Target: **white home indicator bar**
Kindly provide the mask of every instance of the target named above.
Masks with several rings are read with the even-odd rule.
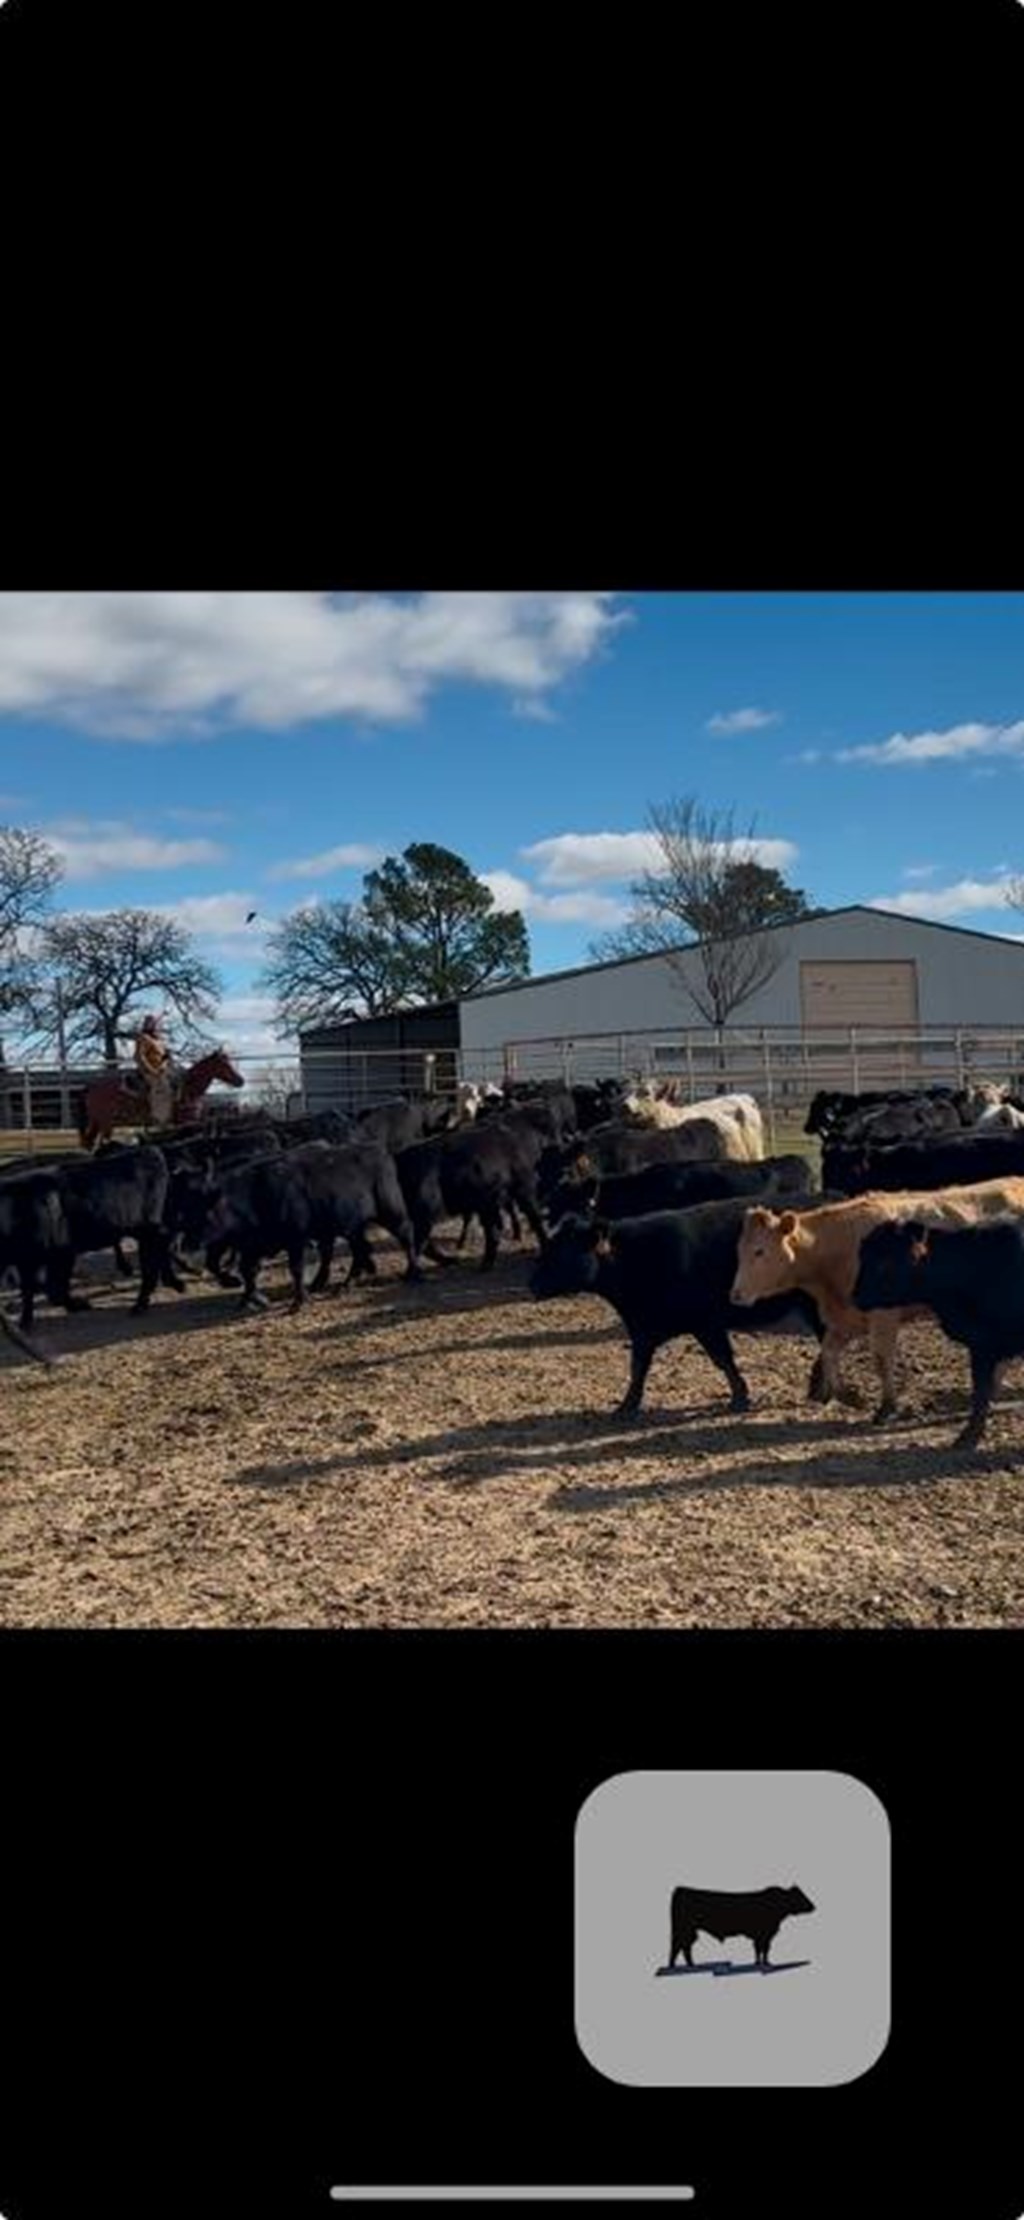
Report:
[[[371,2186],[361,2187],[333,2186],[330,2191],[330,2198],[341,2201],[465,2201],[484,2200],[529,2201],[560,2200],[587,2201],[598,2200],[619,2202],[692,2200],[696,2194],[692,2186],[665,2187],[648,2185],[635,2187],[599,2186],[515,2187],[498,2185],[486,2187],[393,2187]]]

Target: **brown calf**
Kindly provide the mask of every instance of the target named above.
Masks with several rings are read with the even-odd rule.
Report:
[[[755,1207],[747,1211],[738,1247],[737,1271],[730,1299],[741,1307],[790,1288],[806,1290],[816,1302],[825,1331],[819,1376],[822,1401],[839,1392],[842,1353],[850,1341],[867,1336],[881,1382],[881,1400],[875,1416],[880,1420],[895,1411],[895,1354],[900,1325],[909,1318],[929,1314],[922,1308],[864,1313],[852,1304],[862,1242],[877,1225],[899,1219],[963,1226],[995,1218],[1024,1216],[1024,1177],[1007,1177],[929,1193],[877,1192],[803,1213]]]

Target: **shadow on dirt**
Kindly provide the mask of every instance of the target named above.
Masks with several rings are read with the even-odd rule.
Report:
[[[574,1478],[553,1488],[549,1506],[574,1515],[600,1512],[620,1504],[664,1497],[713,1495],[735,1487],[880,1487],[1004,1473],[1015,1468],[1015,1453],[1005,1448],[955,1450],[948,1440],[920,1440],[921,1417],[913,1415],[878,1430],[857,1417],[737,1418],[718,1401],[692,1407],[686,1416],[653,1408],[635,1420],[583,1409],[492,1421],[403,1440],[374,1441],[372,1421],[363,1444],[348,1438],[329,1456],[239,1469],[230,1484],[287,1485],[323,1477],[356,1478],[360,1473],[437,1460],[423,1478],[426,1484],[463,1488],[498,1480],[572,1471]],[[624,1465],[665,1459],[667,1470],[632,1481],[623,1476]],[[733,1451],[737,1460],[704,1473],[693,1471],[695,1457],[727,1459]],[[685,1461],[686,1471],[673,1474],[672,1458]],[[792,1462],[777,1453],[789,1450],[797,1453]]]
[[[39,1310],[31,1337],[45,1355],[63,1360],[112,1346],[195,1333],[217,1326],[222,1327],[240,1315],[237,1294],[212,1288],[204,1296],[160,1297],[146,1314],[133,1315],[130,1290],[125,1300],[95,1307],[87,1312],[68,1314]],[[35,1370],[30,1358],[10,1348],[10,1364]]]

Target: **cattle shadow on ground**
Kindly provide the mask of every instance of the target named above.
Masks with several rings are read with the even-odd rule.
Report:
[[[419,1319],[443,1315],[459,1315],[533,1302],[523,1279],[507,1279],[499,1268],[485,1277],[463,1275],[455,1282],[449,1274],[417,1284],[393,1279],[376,1286],[364,1282],[357,1288],[332,1287],[329,1293],[312,1299],[326,1308],[336,1303],[339,1308],[322,1330],[322,1338],[328,1339],[404,1326]]]
[[[882,1460],[861,1451],[845,1455],[835,1450],[813,1453],[801,1462],[738,1463],[701,1476],[663,1472],[649,1478],[603,1484],[599,1468],[591,1481],[568,1483],[554,1489],[547,1499],[549,1507],[572,1515],[603,1514],[613,1508],[668,1497],[708,1497],[739,1487],[810,1488],[869,1487],[873,1489],[1014,1475],[1017,1462],[1008,1450],[953,1451],[949,1444],[916,1442]],[[423,1476],[426,1484],[463,1488],[494,1480],[536,1477],[547,1466],[613,1463],[618,1469],[624,1456],[651,1455],[652,1441],[621,1436],[584,1446],[566,1436],[566,1420],[562,1416],[560,1444],[534,1448],[520,1437],[514,1450],[466,1449],[456,1462]],[[428,1440],[346,1447],[330,1455],[241,1468],[229,1475],[226,1484],[274,1489],[328,1481],[353,1482],[365,1471],[414,1461],[466,1436],[467,1432]],[[656,1454],[693,1451],[693,1432],[676,1437],[657,1437]],[[701,1436],[705,1445],[721,1451],[724,1437],[719,1431]],[[791,1431],[789,1441],[812,1449],[817,1438]]]
[[[441,1359],[454,1358],[463,1363],[478,1351],[531,1350],[550,1345],[574,1346],[586,1344],[594,1340],[621,1341],[621,1335],[613,1326],[596,1334],[584,1329],[542,1334],[513,1334],[489,1336],[468,1341],[428,1344],[403,1356],[402,1362],[430,1365]],[[331,1367],[333,1376],[342,1378],[363,1372],[389,1369],[397,1361],[390,1352],[382,1356],[352,1358]]]
[[[624,1480],[610,1486],[583,1484],[558,1487],[549,1499],[553,1507],[584,1512],[616,1502],[675,1494],[716,1494],[729,1487],[757,1486],[818,1487],[885,1486],[983,1475],[1014,1468],[1012,1449],[953,1450],[950,1441],[922,1442],[899,1425],[886,1435],[841,1417],[773,1420],[737,1419],[718,1403],[709,1403],[685,1414],[650,1411],[631,1421],[589,1412],[552,1414],[516,1425],[512,1439],[506,1422],[496,1422],[399,1446],[399,1461],[455,1455],[428,1476],[433,1483],[463,1488],[522,1474],[533,1478],[549,1467],[597,1468],[676,1455],[688,1468],[681,1476],[669,1472],[634,1483]],[[702,1476],[692,1471],[695,1456],[726,1458],[735,1446],[737,1463]],[[803,1452],[798,1460],[744,1460],[743,1451],[773,1448]],[[395,1448],[370,1452],[373,1461],[391,1461]]]
[[[209,1294],[157,1301],[147,1313],[133,1314],[130,1299],[72,1314],[39,1314],[31,1336],[45,1355],[68,1359],[112,1346],[197,1332],[230,1323],[238,1313],[238,1296],[212,1287]],[[21,1367],[35,1369],[30,1358],[11,1349],[11,1357]]]
[[[602,1486],[598,1475],[594,1485],[568,1485],[554,1490],[548,1499],[549,1507],[575,1514],[602,1513],[622,1505],[674,1496],[710,1497],[736,1487],[813,1488],[869,1488],[873,1491],[900,1486],[970,1481],[998,1476],[1013,1477],[1018,1461],[1011,1450],[956,1450],[947,1442],[934,1444],[917,1442],[886,1458],[834,1452],[810,1456],[800,1464],[779,1461],[738,1465],[699,1477],[667,1473],[645,1480]]]
[[[605,1488],[564,1486],[549,1499],[559,1509],[588,1509],[615,1499],[675,1492],[716,1493],[724,1487],[761,1484],[804,1486],[830,1484],[867,1485],[878,1462],[885,1462],[888,1485],[914,1475],[905,1469],[917,1446],[931,1479],[942,1445],[894,1446],[887,1456],[881,1435],[846,1418],[809,1416],[805,1421],[736,1419],[724,1402],[713,1400],[682,1413],[653,1407],[632,1418],[585,1408],[485,1421],[435,1434],[381,1442],[370,1439],[354,1449],[346,1440],[331,1457],[241,1469],[230,1476],[230,1484],[260,1480],[267,1484],[333,1473],[339,1478],[356,1477],[362,1472],[438,1460],[423,1477],[426,1484],[465,1487],[491,1480],[536,1476],[547,1468],[604,1466],[676,1456],[687,1464],[688,1472]],[[727,1456],[732,1447],[805,1450],[800,1463],[737,1463],[736,1468],[695,1478],[691,1470],[695,1455]],[[837,1455],[837,1447],[852,1441],[860,1445],[844,1458]],[[975,1452],[970,1469],[981,1469],[985,1452]],[[1005,1455],[991,1453],[996,1469],[1006,1462]]]
[[[229,1483],[268,1489],[295,1487],[314,1481],[322,1482],[332,1478],[343,1479],[356,1477],[349,1460],[335,1456],[322,1458],[299,1458],[279,1463],[245,1467],[229,1475]]]
[[[442,1455],[448,1450],[479,1442],[493,1444],[496,1436],[505,1443],[508,1455],[509,1422],[502,1420],[431,1436],[375,1442],[350,1448],[347,1439],[334,1454],[318,1459],[296,1459],[280,1465],[245,1466],[227,1476],[228,1484],[286,1484],[289,1480],[317,1477],[330,1472],[341,1478],[354,1478],[364,1471],[416,1463],[425,1458]],[[518,1422],[514,1449],[527,1451],[532,1440],[544,1447],[560,1442],[568,1453],[574,1453],[570,1430],[576,1426],[584,1439],[591,1433],[597,1414],[586,1411],[541,1415]],[[446,1471],[429,1476],[434,1479],[447,1479]],[[515,1473],[518,1460],[513,1456],[509,1469]]]

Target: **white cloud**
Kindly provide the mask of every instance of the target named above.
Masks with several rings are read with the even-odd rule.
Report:
[[[917,765],[939,761],[957,761],[980,756],[999,756],[1012,757],[1024,755],[1024,720],[1002,725],[967,723],[940,731],[926,731],[908,736],[899,732],[883,742],[838,751],[837,760],[870,762],[884,765],[901,764]]]
[[[651,833],[638,831],[623,833],[563,834],[536,842],[520,850],[523,859],[536,865],[542,883],[552,885],[572,885],[604,881],[622,882],[658,867],[661,857],[657,841]]]
[[[520,850],[524,859],[536,865],[542,885],[573,886],[608,881],[622,883],[648,871],[659,875],[665,866],[658,840],[649,832],[637,831],[624,833],[565,834],[542,840]],[[731,843],[738,856],[749,856],[770,867],[784,869],[794,862],[799,852],[794,843],[785,840],[756,839]]]
[[[988,881],[966,878],[942,888],[922,888],[897,894],[872,898],[868,906],[935,920],[946,920],[961,916],[1003,908],[1006,903],[1009,878],[1002,876]]]
[[[260,954],[263,939],[277,921],[274,917],[265,917],[259,912],[256,899],[230,890],[214,895],[184,897],[173,903],[151,905],[158,913],[172,918],[204,944],[204,953],[231,957]],[[254,909],[258,913],[251,924],[246,921]]]
[[[506,689],[518,704],[536,703],[597,656],[626,616],[609,593],[432,593],[383,595],[276,592],[0,594],[0,712],[58,717],[100,736],[136,741],[197,740],[239,724],[277,730],[332,716],[383,722],[410,721],[421,713],[433,688],[456,681]]]
[[[918,881],[926,879],[934,875],[939,866],[933,863],[905,867],[902,873],[902,877],[907,880]]]
[[[481,880],[491,889],[497,909],[520,910],[529,918],[538,922],[568,924],[582,923],[601,927],[612,926],[623,922],[629,913],[627,905],[611,897],[584,890],[548,895],[518,876],[503,870],[480,873]]]
[[[315,855],[283,862],[269,868],[265,874],[267,879],[273,881],[314,877],[344,869],[367,869],[381,861],[384,851],[366,844],[352,843],[341,845]]]
[[[161,815],[172,821],[187,823],[218,824],[225,824],[232,821],[232,813],[221,809],[212,809],[181,807],[168,807],[160,811]]]
[[[122,871],[165,871],[222,861],[226,851],[219,845],[207,839],[167,840],[144,834],[116,822],[65,819],[44,828],[44,836],[62,859],[66,879],[71,883]]]
[[[534,698],[521,696],[514,699],[512,706],[515,715],[528,721],[547,723],[558,723],[557,713],[543,697]]]
[[[150,914],[173,919],[202,943],[202,952],[208,957],[221,955],[234,960],[261,957],[263,939],[279,920],[275,916],[258,913],[255,899],[243,893],[227,891],[212,895],[183,897],[173,902],[156,902],[143,905]],[[110,908],[64,903],[58,912],[87,917],[111,915]],[[257,914],[250,925],[247,920],[254,910]]]
[[[215,1024],[217,1031],[234,1055],[242,1060],[241,1066],[250,1082],[257,1067],[254,1061],[295,1064],[298,1060],[296,1043],[278,1037],[273,1028],[274,1003],[272,998],[254,993],[233,993],[224,996],[218,1006]]]
[[[795,765],[802,764],[810,765],[818,763],[822,756],[822,750],[815,748],[808,748],[783,758],[786,763]]]
[[[754,707],[748,707],[725,713],[716,713],[707,722],[706,729],[710,732],[721,735],[729,735],[761,729],[781,722],[783,714],[779,711],[770,711]]]
[[[219,1004],[220,1013],[238,1023],[263,1023],[271,1019],[275,1007],[272,997],[253,992],[247,993],[232,993],[225,996]]]

